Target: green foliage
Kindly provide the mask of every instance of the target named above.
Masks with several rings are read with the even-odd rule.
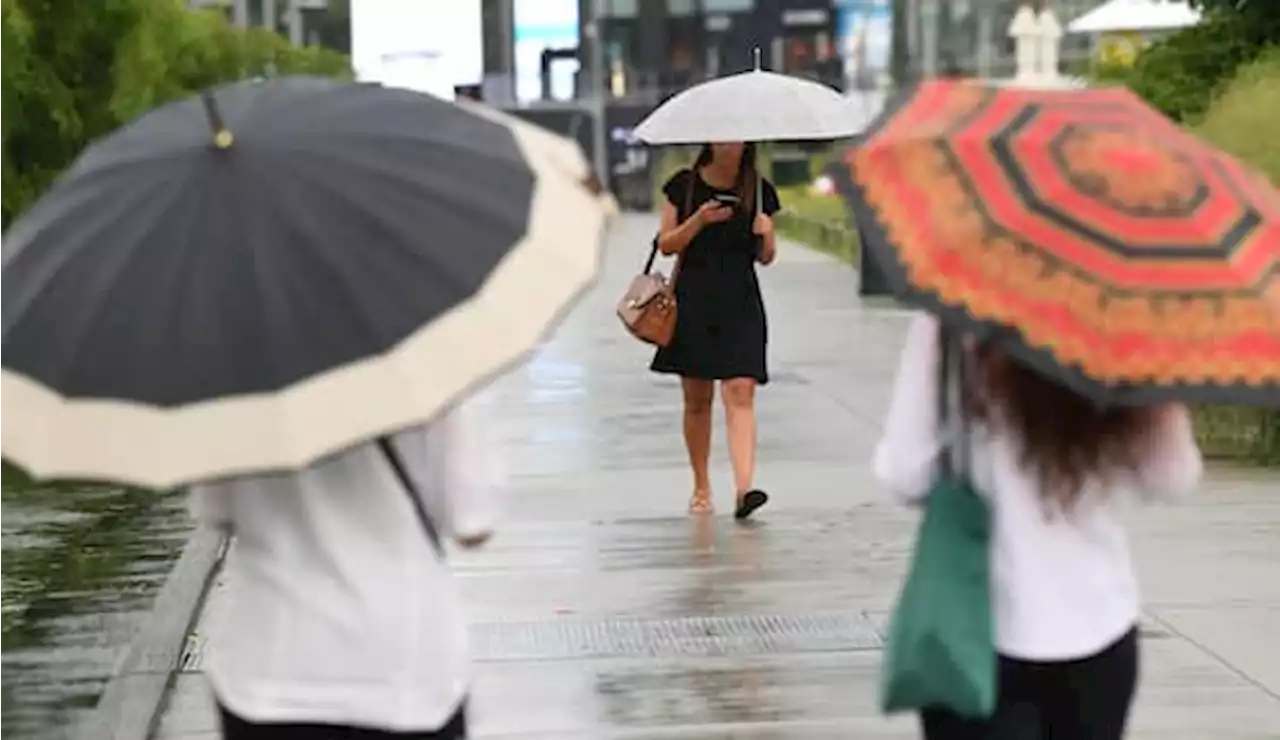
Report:
[[[297,48],[278,35],[262,29],[239,29],[231,26],[218,11],[192,11],[184,0],[15,0],[3,1],[3,225],[29,205],[75,158],[85,146],[155,106],[191,95],[202,88],[258,75],[303,74],[346,77],[351,74],[346,56],[318,47]]]
[[[1216,98],[1204,117],[1195,127],[1197,134],[1224,150],[1228,151],[1262,172],[1280,187],[1280,42],[1267,49],[1254,61],[1242,66],[1228,87]]]
[[[1280,43],[1276,43],[1262,52],[1255,60],[1241,67],[1195,128],[1197,134],[1255,168],[1280,187],[1280,91]],[[1202,443],[1208,451],[1254,458],[1265,464],[1280,466],[1280,411],[1270,410],[1213,408],[1199,410],[1197,427]]]
[[[1262,48],[1246,19],[1241,14],[1216,12],[1209,14],[1201,24],[1180,31],[1152,45],[1140,54],[1132,68],[1126,73],[1119,70],[1108,70],[1154,106],[1175,120],[1192,123],[1205,112],[1215,95],[1241,65],[1255,58]]]
[[[1190,5],[1208,15],[1219,15],[1236,17],[1242,21],[1249,38],[1258,46],[1267,46],[1280,43],[1280,3],[1275,0],[1190,0]]]
[[[2,164],[3,176],[2,200],[4,213],[10,213],[10,203],[25,203],[31,195],[25,191],[26,183],[16,175],[15,164],[7,154],[7,145],[10,131],[28,94],[32,75],[29,49],[31,38],[31,26],[28,18],[18,5],[17,0],[2,0],[0,7],[0,64],[3,70],[3,85],[1,106],[3,110],[0,127],[6,151]]]
[[[1101,86],[1112,85],[1127,85],[1136,74],[1134,70],[1134,65],[1117,60],[1094,59],[1087,64],[1084,69],[1078,72],[1077,76],[1088,78],[1095,85]]]

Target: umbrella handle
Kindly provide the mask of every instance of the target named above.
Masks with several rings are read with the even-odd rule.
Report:
[[[233,133],[227,128],[217,105],[216,99],[212,91],[206,90],[201,95],[202,100],[208,122],[213,133],[213,142],[218,149],[228,149],[234,141]]]

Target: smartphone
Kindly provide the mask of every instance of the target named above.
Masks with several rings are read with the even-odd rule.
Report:
[[[735,195],[727,193],[715,193],[711,198],[723,206],[727,206],[735,209],[741,205],[741,199]]]

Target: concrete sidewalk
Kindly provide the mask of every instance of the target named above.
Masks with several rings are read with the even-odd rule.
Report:
[[[453,556],[473,618],[478,671],[472,715],[477,738],[583,738],[914,738],[911,718],[883,718],[875,708],[881,627],[906,565],[915,519],[876,490],[868,470],[907,313],[860,306],[853,272],[803,248],[784,246],[778,265],[764,271],[773,382],[759,393],[760,484],[775,497],[753,525],[735,526],[728,517],[733,494],[721,418],[717,418],[714,470],[719,514],[713,520],[683,515],[691,487],[680,434],[678,383],[646,372],[650,352],[626,335],[613,316],[612,303],[640,264],[655,220],[635,215],[616,230],[602,282],[538,356],[485,393],[513,482],[510,523],[486,551]],[[1280,474],[1215,470],[1201,496],[1183,506],[1135,511],[1133,532],[1148,604],[1143,679],[1132,736],[1154,740],[1280,738]],[[217,737],[196,638],[156,736],[169,740]],[[216,614],[220,600],[215,588],[205,615]]]

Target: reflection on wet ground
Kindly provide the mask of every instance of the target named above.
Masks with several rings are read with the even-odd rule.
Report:
[[[9,737],[37,740],[60,740],[94,705],[115,664],[159,590],[189,531],[181,498],[140,491],[80,485],[34,485],[6,466],[3,487],[3,712],[0,728]]]
[[[533,360],[484,393],[511,482],[510,521],[484,551],[451,555],[471,619],[477,669],[473,702],[476,737],[518,740],[691,739],[916,738],[911,717],[883,718],[876,705],[880,626],[906,567],[916,513],[892,503],[875,486],[866,466],[882,419],[905,320],[902,311],[864,308],[851,271],[788,245],[762,278],[769,311],[772,384],[759,392],[760,462],[757,483],[774,497],[755,523],[739,526],[728,516],[733,494],[720,408],[717,412],[712,474],[719,515],[695,519],[684,514],[691,483],[681,438],[678,384],[646,372],[652,350],[626,337],[613,314],[613,303],[642,261],[655,221],[633,217],[614,235],[601,284]],[[1144,679],[1132,736],[1138,740],[1258,740],[1280,736],[1280,664],[1274,629],[1279,611],[1280,479],[1256,476],[1206,488],[1202,503],[1146,513],[1135,521],[1135,544],[1154,629],[1144,647]],[[213,740],[217,734],[204,677],[193,671],[180,675],[158,735],[167,740]],[[221,599],[215,590],[204,618],[214,620]]]

